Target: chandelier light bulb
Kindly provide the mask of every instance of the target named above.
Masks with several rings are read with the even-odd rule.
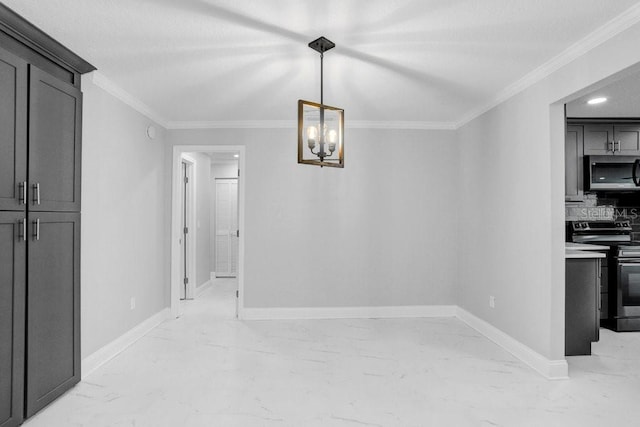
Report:
[[[317,139],[317,130],[315,126],[309,126],[307,129],[307,135],[308,139],[313,140]]]
[[[329,131],[328,136],[328,141],[331,143],[335,143],[337,139],[337,132],[333,129]]]

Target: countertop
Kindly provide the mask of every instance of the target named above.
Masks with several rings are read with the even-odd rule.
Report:
[[[565,250],[571,250],[594,251],[605,251],[610,249],[610,246],[591,244],[577,243],[569,242],[565,242]]]
[[[606,254],[598,251],[605,251],[609,250],[609,246],[602,245],[586,244],[569,242],[565,242],[565,259],[574,259],[597,258],[605,258]]]
[[[605,258],[607,254],[599,252],[590,250],[577,250],[565,249],[565,259],[574,259],[597,258]]]

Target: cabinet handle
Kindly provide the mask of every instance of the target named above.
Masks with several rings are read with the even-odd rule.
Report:
[[[20,229],[19,234],[19,240],[26,241],[27,239],[27,219],[25,218],[26,219],[19,220]],[[20,232],[21,230],[21,234]]]
[[[33,185],[33,189],[34,193],[33,198],[33,203],[37,205],[40,205],[40,185],[41,184],[37,183]]]
[[[607,151],[610,151],[615,152],[615,148],[614,141],[607,141]]]
[[[28,182],[24,181],[20,183],[19,184],[19,204],[26,205],[27,201],[26,202],[27,196],[27,183]]]
[[[620,152],[621,150],[621,142],[619,139],[618,141],[614,141],[614,151],[616,151]],[[617,147],[616,149],[616,145],[617,143]]]
[[[39,241],[40,239],[40,220],[39,218],[34,221],[33,220],[34,231],[34,235],[33,237],[35,241]]]

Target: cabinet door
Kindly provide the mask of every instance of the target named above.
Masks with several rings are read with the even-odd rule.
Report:
[[[24,209],[23,186],[26,182],[27,152],[26,130],[27,100],[27,65],[25,61],[5,51],[0,48],[0,210],[19,210]]]
[[[603,124],[586,124],[584,127],[584,155],[602,155],[613,154],[614,129],[613,125]]]
[[[37,212],[29,214],[29,222],[30,234],[27,255],[28,268],[27,307],[27,337],[26,380],[26,416],[29,417],[61,395],[80,380],[80,285],[79,281],[80,233],[80,216],[76,213],[54,213]]]
[[[76,88],[61,81],[31,65],[30,69],[29,120],[29,184],[31,190],[30,211],[80,211],[81,118],[81,92]]]
[[[21,212],[0,212],[0,427],[19,426],[23,418],[24,345],[25,329],[25,269],[26,243],[23,237],[25,217]]]
[[[600,292],[599,271],[600,260],[595,258],[588,259],[567,259],[565,271],[565,356],[591,355],[591,342],[597,340],[599,323],[598,304],[598,296]]]
[[[565,197],[570,200],[581,200],[583,196],[583,182],[584,178],[583,171],[583,126],[575,125],[570,125],[566,128],[565,151]]]
[[[616,145],[616,154],[631,155],[635,155],[640,154],[640,125],[614,125],[614,138]]]

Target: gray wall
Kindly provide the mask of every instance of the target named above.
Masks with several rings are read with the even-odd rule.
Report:
[[[165,220],[167,212],[165,181],[165,132],[158,126],[158,137],[152,141],[147,138],[145,132],[151,121],[93,84],[89,75],[82,79],[84,101],[82,166],[81,285],[82,357],[86,357],[167,306],[169,289],[167,231]],[[136,298],[136,309],[130,310],[130,297]]]
[[[640,25],[636,25],[576,59],[544,79],[459,129],[457,144],[461,161],[460,212],[460,235],[464,237],[460,250],[460,278],[455,299],[458,305],[486,321],[550,359],[564,359],[564,103],[586,92],[584,88],[593,84],[603,85],[611,81],[600,81],[627,67],[640,62],[640,50],[636,49],[640,36]],[[489,309],[489,294],[496,297],[496,309]]]
[[[436,304],[457,304],[551,359],[563,359],[564,253],[564,149],[561,104],[588,86],[640,61],[640,25],[635,25],[456,131],[399,131],[346,129],[346,168],[342,170],[296,165],[296,129],[167,131],[151,142],[143,134],[149,120],[83,79],[85,98],[83,165],[82,282],[83,358],[169,304],[170,164],[171,147],[176,144],[238,144],[246,146],[246,305],[252,307],[340,306]],[[496,296],[496,309],[488,308],[488,295]],[[137,299],[136,310],[128,309],[131,296]]]
[[[168,157],[174,144],[237,144],[246,146],[246,169],[240,178],[246,180],[245,255],[245,301],[247,307],[389,306],[398,305],[452,304],[458,265],[456,254],[457,219],[454,209],[458,184],[457,151],[453,131],[400,131],[347,129],[344,169],[322,168],[297,164],[296,129],[247,130],[199,130],[169,131]]]

